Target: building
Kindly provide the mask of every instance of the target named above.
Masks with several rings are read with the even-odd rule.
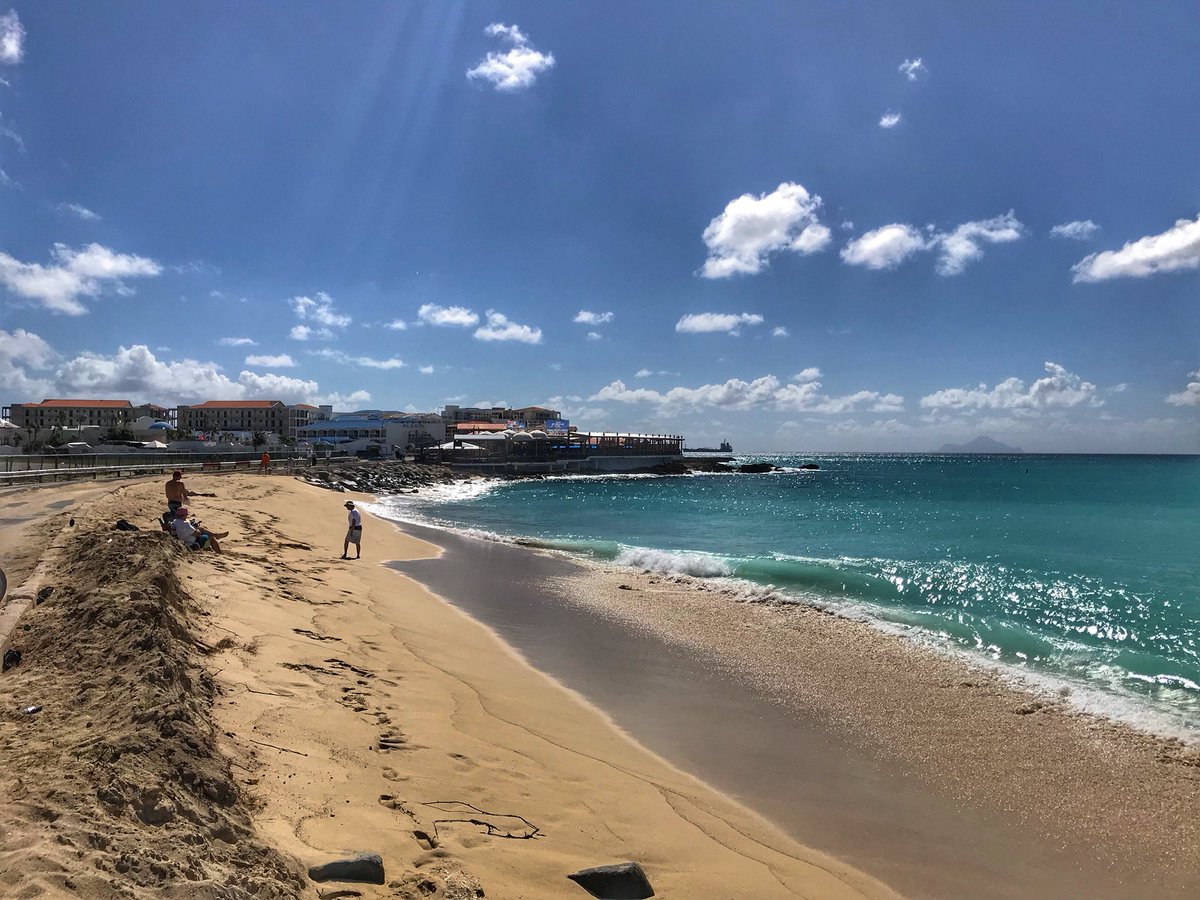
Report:
[[[307,404],[295,404],[290,407],[289,435],[294,436],[297,428],[326,417],[320,407]]]
[[[96,426],[111,430],[118,429],[125,425],[130,425],[140,417],[148,417],[169,422],[171,411],[164,407],[153,404],[134,405],[128,400],[88,399],[45,399],[39,403],[15,403],[2,412],[18,428],[44,429],[57,427],[72,428],[83,426]]]
[[[314,445],[329,444],[353,451],[367,448],[371,445],[378,446],[382,454],[390,456],[397,450],[403,452],[409,449],[416,449],[440,443],[445,438],[445,428],[440,416],[433,414],[374,415],[348,414],[334,416],[328,420],[316,421],[297,427],[294,438]]]
[[[280,400],[237,400],[229,401],[211,400],[197,405],[180,405],[177,410],[178,426],[180,430],[196,433],[253,432],[272,432],[281,436],[291,435],[292,410]]]
[[[478,408],[447,405],[441,414],[447,428],[453,430],[455,426],[465,423],[485,423],[502,424],[517,423],[519,428],[532,429],[544,429],[547,422],[561,419],[560,411],[534,406],[514,409],[504,407]]]

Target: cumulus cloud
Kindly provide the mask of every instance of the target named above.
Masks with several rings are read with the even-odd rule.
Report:
[[[1184,271],[1200,268],[1200,216],[1195,221],[1180,218],[1173,227],[1162,233],[1144,237],[1126,244],[1119,250],[1092,254],[1079,261],[1072,269],[1074,282],[1097,282],[1122,277],[1143,277],[1162,272]]]
[[[888,110],[879,120],[879,127],[886,129],[892,129],[901,123],[903,117],[901,113],[897,111]]]
[[[764,320],[761,315],[744,313],[735,314],[717,313],[700,313],[698,314],[686,314],[675,324],[675,331],[681,333],[727,333],[733,335],[738,335],[742,326],[761,324]]]
[[[323,331],[329,331],[334,328],[343,329],[353,322],[351,316],[339,313],[334,306],[332,298],[326,292],[320,291],[312,298],[305,296],[295,296],[288,301],[298,319],[316,323]]]
[[[1008,213],[991,219],[968,222],[960,225],[951,232],[937,236],[938,253],[937,270],[940,275],[956,275],[961,273],[968,263],[975,261],[983,256],[982,244],[1006,243],[1017,240],[1023,235],[1023,226],[1010,209]]]
[[[404,320],[398,319],[394,319],[389,322],[385,323],[384,327],[393,330],[407,330],[407,324]]]
[[[790,332],[785,326],[777,326],[773,328],[771,333],[772,337],[786,337],[790,336]]]
[[[611,382],[589,398],[593,401],[609,401],[625,403],[649,403],[658,406],[658,415],[668,415],[683,411],[714,407],[729,409],[747,409],[757,407],[817,413],[844,413],[857,410],[876,411],[898,411],[903,409],[903,396],[872,391],[862,391],[839,397],[822,394],[820,381],[782,383],[775,375],[766,375],[751,381],[732,379],[720,384],[707,384],[694,388],[679,386],[663,392],[645,388],[631,388],[619,380]]]
[[[293,358],[287,354],[280,354],[278,355],[250,355],[245,358],[245,365],[250,366],[273,368],[286,367],[295,367],[296,364]]]
[[[91,243],[78,250],[56,242],[51,251],[51,265],[23,262],[0,251],[0,282],[14,295],[36,301],[49,310],[70,315],[84,315],[88,310],[79,298],[97,296],[107,289],[126,296],[134,291],[125,284],[123,279],[158,276],[163,268],[152,259],[134,255],[117,253],[97,243]]]
[[[469,327],[478,324],[479,316],[471,310],[460,306],[443,307],[435,304],[423,304],[418,311],[418,320],[423,323],[436,326],[452,326]]]
[[[968,264],[983,257],[983,245],[1005,243],[1017,240],[1024,235],[1024,225],[1010,212],[990,219],[966,222],[947,232],[930,231],[924,234],[911,224],[893,223],[868,232],[848,242],[840,254],[844,262],[877,270],[894,268],[918,252],[937,251],[936,271],[943,276],[959,275]]]
[[[424,365],[419,367],[418,371],[424,375],[429,375],[433,374],[435,370],[434,366],[430,365]]]
[[[474,331],[474,336],[477,340],[488,341],[514,341],[532,344],[540,344],[542,340],[542,332],[540,328],[523,325],[511,321],[503,314],[494,310],[487,310],[486,315],[486,323]]]
[[[1100,226],[1090,220],[1077,220],[1052,227],[1050,233],[1053,238],[1070,239],[1084,241],[1091,239],[1100,230]]]
[[[0,64],[13,65],[18,64],[23,61],[25,30],[15,10],[11,10],[0,16]]]
[[[1074,407],[1085,403],[1093,407],[1103,405],[1104,401],[1098,397],[1096,386],[1054,362],[1045,362],[1044,367],[1047,375],[1028,385],[1020,378],[1010,377],[991,387],[983,383],[974,388],[952,388],[941,390],[921,398],[920,407],[934,411],[979,409],[984,410],[1033,411]]]
[[[344,365],[353,365],[384,370],[390,370],[404,367],[405,363],[398,358],[378,359],[367,356],[354,356],[338,350],[324,348],[316,351],[312,351],[312,355],[328,359]]]
[[[773,192],[757,195],[745,194],[729,202],[722,213],[710,221],[702,236],[709,252],[701,271],[703,277],[714,279],[741,274],[755,274],[765,269],[772,254],[789,251],[806,255],[818,252],[827,247],[833,237],[829,229],[816,218],[823,201],[819,196],[810,194],[801,184],[783,182]]]
[[[808,367],[793,376],[793,380],[803,382],[813,381],[822,377],[821,370],[817,367]]]
[[[54,209],[61,214],[71,215],[83,221],[99,221],[101,216],[89,209],[79,204],[73,203],[60,203],[55,205]]]
[[[898,66],[898,71],[905,76],[908,81],[917,81],[922,75],[928,75],[928,69],[923,62],[922,58],[918,57],[913,59],[906,59]]]
[[[234,347],[245,346],[257,346],[259,342],[247,337],[222,337],[216,342],[222,346]]]
[[[316,328],[305,325],[296,325],[291,328],[289,332],[289,337],[293,340],[301,341],[320,340],[332,340],[335,336],[332,330],[324,327]]]
[[[485,35],[498,38],[511,45],[506,51],[489,51],[484,59],[466,73],[469,79],[481,79],[491,84],[497,91],[512,92],[523,90],[535,85],[538,75],[556,65],[552,53],[542,53],[534,48],[527,37],[517,26],[494,23],[485,28]]]
[[[1165,399],[1166,403],[1177,406],[1200,406],[1200,368],[1187,374],[1191,380],[1181,392],[1169,394]]]
[[[587,333],[586,339],[590,341],[597,341],[601,340],[603,336],[600,333],[593,331]]]
[[[871,269],[885,269],[897,266],[913,254],[927,248],[926,240],[916,228],[905,224],[893,223],[868,232],[848,242],[839,255],[847,264],[867,267]]]
[[[597,313],[586,310],[581,310],[574,316],[573,322],[590,325],[597,325],[606,324],[612,321],[614,317],[614,312],[609,312]]]

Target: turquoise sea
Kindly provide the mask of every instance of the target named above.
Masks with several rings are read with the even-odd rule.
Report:
[[[785,471],[760,475],[570,477],[499,483],[385,500],[380,511],[394,518],[421,521],[502,539],[522,539],[611,564],[732,580],[748,594],[772,592],[785,600],[833,607],[949,652],[961,653],[1062,693],[1082,708],[1164,733],[1200,739],[1200,457],[1019,455],[1005,456],[786,454],[737,458],[739,462],[772,462]],[[803,463],[818,463],[818,471],[800,470]]]

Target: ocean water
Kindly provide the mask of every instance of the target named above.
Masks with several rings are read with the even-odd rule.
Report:
[[[784,601],[818,604],[860,617],[946,652],[958,653],[1068,697],[1080,707],[1162,733],[1200,740],[1200,457],[1098,456],[805,455],[739,457],[739,462],[770,461],[786,471],[760,475],[566,477],[463,487],[384,500],[379,511],[394,518],[415,520],[501,539],[522,539],[610,564],[731,581],[750,593],[770,591]],[[815,461],[817,472],[798,468]]]

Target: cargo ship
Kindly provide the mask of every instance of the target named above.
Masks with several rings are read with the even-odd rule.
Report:
[[[727,441],[722,441],[717,448],[704,447],[692,448],[684,448],[684,452],[720,453],[732,453],[732,445]]]

